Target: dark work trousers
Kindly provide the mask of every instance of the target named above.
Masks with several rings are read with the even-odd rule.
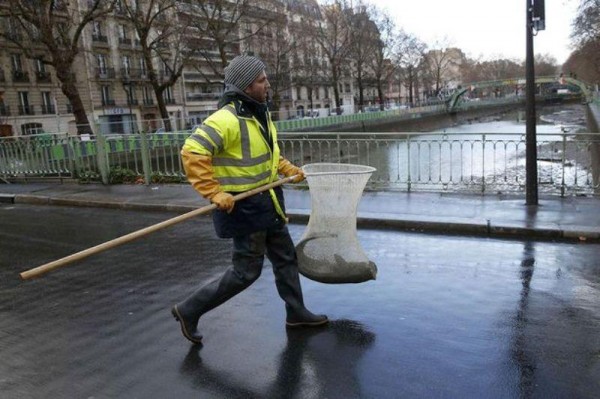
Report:
[[[232,265],[219,277],[209,282],[197,290],[182,303],[177,305],[181,313],[192,322],[196,324],[201,315],[220,305],[245,289],[258,279],[262,271],[265,254],[272,263],[276,287],[280,296],[285,301],[287,317],[291,317],[304,310],[304,306],[298,270],[298,264],[294,245],[289,233],[287,226],[283,225],[246,235],[233,238],[233,250]]]

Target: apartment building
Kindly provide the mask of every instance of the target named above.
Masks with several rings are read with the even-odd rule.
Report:
[[[217,104],[223,90],[222,77],[223,52],[228,60],[240,53],[257,55],[264,59],[271,70],[278,64],[281,69],[268,71],[271,79],[277,79],[275,113],[278,119],[329,114],[335,103],[331,84],[322,72],[327,66],[327,61],[316,44],[303,32],[309,23],[317,23],[319,16],[319,7],[315,0],[263,0],[250,3],[253,8],[237,24],[231,35],[237,36],[237,40],[230,40],[222,53],[207,35],[199,35],[195,46],[204,50],[188,60],[179,79],[162,94],[173,129],[186,129],[199,123],[217,108]],[[81,48],[73,67],[77,88],[93,132],[112,134],[159,130],[163,125],[155,94],[148,75],[148,67],[137,34],[123,7],[117,6],[111,13],[93,21],[85,27],[80,44]],[[61,90],[61,84],[52,68],[25,54],[11,39],[18,39],[19,31],[7,18],[0,21],[0,27],[7,36],[0,38],[0,134],[5,136],[33,134],[43,132],[59,132],[73,134],[78,132],[71,104]],[[351,73],[339,82],[345,112],[353,112],[354,90]],[[69,12],[83,13],[90,5],[89,0],[72,0],[68,2],[57,2],[57,7],[70,7]],[[162,80],[168,79],[167,66],[153,58],[153,68]],[[179,7],[177,12],[194,14],[193,0],[186,0],[177,3],[188,4],[189,8]],[[293,50],[282,54],[285,41],[294,45]],[[44,54],[47,48],[36,44],[33,53]],[[178,15],[171,13],[161,17],[178,19]],[[201,20],[203,16],[197,13],[192,17]],[[189,35],[195,36],[192,28]]]

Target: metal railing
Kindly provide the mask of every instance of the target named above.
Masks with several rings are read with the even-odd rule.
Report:
[[[523,192],[525,188],[525,137],[521,134],[489,133],[442,134],[428,133],[308,133],[304,134],[280,134],[280,146],[284,156],[297,165],[319,162],[350,163],[374,166],[377,170],[370,180],[370,188],[409,191],[438,191],[484,193],[498,193]],[[146,133],[123,135],[70,136],[55,134],[48,134],[0,138],[0,175],[4,180],[33,177],[70,177],[110,183],[112,170],[126,170],[148,182],[173,181],[185,181],[179,152],[190,131],[170,133]],[[598,195],[600,191],[600,134],[538,134],[538,185],[540,192],[564,196],[571,195]]]

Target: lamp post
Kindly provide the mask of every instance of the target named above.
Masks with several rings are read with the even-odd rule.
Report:
[[[536,131],[535,89],[534,53],[533,32],[545,29],[544,0],[526,0],[526,108],[526,205],[538,205],[538,195],[537,154]]]

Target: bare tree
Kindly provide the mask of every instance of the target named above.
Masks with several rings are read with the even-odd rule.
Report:
[[[600,40],[600,0],[581,0],[573,26],[572,38],[574,39],[579,48],[580,48],[587,43]]]
[[[387,14],[381,13],[375,9],[373,13],[373,18],[377,27],[379,36],[370,62],[370,67],[373,72],[373,75],[376,82],[381,111],[384,109],[385,103],[383,85],[390,80],[397,70],[397,64],[390,62],[394,56],[394,49],[396,45],[396,40],[403,38],[397,34],[396,29],[392,19]],[[398,57],[402,57],[402,54],[397,54]]]
[[[570,56],[562,68],[572,76],[576,76],[590,82],[600,83],[600,0],[578,0],[580,3],[575,20],[572,25],[573,29],[571,36],[577,49]]]
[[[251,0],[187,0],[195,17],[190,21],[195,31],[194,48],[196,57],[203,61],[195,67],[208,83],[222,83],[224,70],[232,56],[240,53],[240,48],[243,43],[267,29],[271,24],[275,22],[279,14],[271,11],[270,0],[259,2]],[[202,66],[207,66],[208,73]]]
[[[270,105],[272,109],[278,111],[281,104],[281,94],[286,91],[291,87],[291,66],[290,59],[296,48],[296,43],[292,37],[287,33],[288,20],[286,15],[282,12],[279,18],[262,32],[261,34],[249,39],[249,46],[256,51],[266,64],[272,95]],[[273,113],[274,118],[278,118],[278,113]]]
[[[173,0],[120,0],[119,6],[123,9],[127,18],[133,26],[138,37],[142,55],[148,72],[148,78],[155,94],[159,111],[164,124],[165,130],[170,131],[172,127],[167,109],[164,94],[169,88],[173,87],[182,74],[183,69],[191,55],[188,45],[189,29],[189,17],[178,6],[180,2]]]
[[[372,19],[373,8],[366,5],[360,1],[353,9],[349,9],[348,12],[350,43],[348,51],[348,57],[352,62],[359,94],[358,103],[361,112],[364,106],[364,92],[366,80],[373,76],[370,61],[376,57],[376,52],[380,41],[378,27]]]
[[[459,49],[449,47],[446,41],[442,40],[437,42],[432,49],[425,54],[424,64],[426,71],[425,79],[428,85],[428,89],[433,89],[433,94],[439,96],[442,88],[445,84],[445,80],[448,79],[454,78],[452,71],[453,68],[458,69],[458,65],[455,65],[457,56],[462,59],[465,57]]]
[[[398,66],[399,78],[404,84],[408,93],[408,101],[412,106],[415,102],[415,97],[418,93],[418,89],[421,69],[423,62],[424,54],[427,48],[426,44],[415,36],[401,30],[397,35],[396,45],[394,51],[394,56],[393,60],[394,64]]]
[[[66,1],[56,0],[38,0],[34,1],[20,0],[4,0],[5,4],[0,10],[0,18],[6,20],[7,31],[0,32],[0,36],[18,48],[29,58],[36,59],[45,64],[53,67],[60,82],[61,91],[71,103],[79,135],[85,133],[91,133],[91,127],[77,85],[77,78],[74,73],[73,66],[82,50],[81,40],[86,26],[96,19],[100,19],[112,11],[114,4],[114,0],[90,0],[81,8],[76,4],[72,6]],[[40,45],[44,51],[40,53]]]
[[[349,7],[345,0],[331,0],[322,5],[321,10],[321,19],[313,30],[307,32],[316,42],[322,50],[322,54],[328,60],[328,77],[334,89],[334,95],[337,112],[341,112],[341,103],[339,85],[344,69],[348,67],[347,63],[347,59],[351,38],[349,31],[350,22],[348,19],[348,11]]]

